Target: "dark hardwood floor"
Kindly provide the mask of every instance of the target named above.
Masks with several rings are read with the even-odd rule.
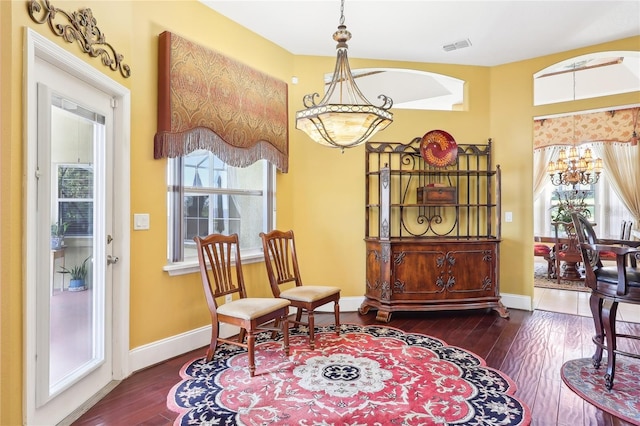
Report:
[[[511,309],[509,319],[503,319],[492,311],[435,312],[429,313],[394,313],[388,325],[405,331],[421,333],[442,339],[449,344],[469,350],[483,357],[489,366],[507,373],[518,385],[517,395],[532,409],[533,425],[545,426],[560,425],[627,425],[621,421],[585,402],[563,384],[560,374],[561,365],[567,360],[592,356],[593,347],[591,340],[593,327],[591,318],[544,311],[527,312]],[[187,361],[206,354],[203,348],[135,373],[121,383],[110,393],[77,420],[73,425],[171,425],[177,416],[166,407],[166,398],[169,391],[180,379],[178,371]],[[364,316],[354,312],[341,314],[341,323],[376,324],[374,311]],[[333,314],[318,314],[316,324],[331,324]],[[619,330],[626,328],[640,335],[640,324],[620,323]]]

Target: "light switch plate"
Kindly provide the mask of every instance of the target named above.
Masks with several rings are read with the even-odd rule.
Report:
[[[505,212],[505,222],[512,222],[513,220],[513,216],[512,212]]]
[[[148,230],[150,226],[150,223],[149,214],[134,214],[134,230]]]

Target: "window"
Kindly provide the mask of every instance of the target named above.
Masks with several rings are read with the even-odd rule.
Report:
[[[589,99],[609,95],[634,92],[640,87],[640,52],[634,51],[609,51],[594,53],[568,59],[550,66],[533,75],[534,93],[534,105],[545,105],[582,99]]]
[[[239,235],[240,246],[243,259],[253,255],[262,255],[262,246],[259,233],[273,229],[275,196],[275,176],[274,167],[265,160],[260,160],[245,168],[229,166],[211,152],[204,150],[197,150],[185,156],[169,160],[169,180],[168,195],[169,217],[169,239],[168,258],[173,262],[185,262],[197,260],[197,254],[193,237],[217,233],[228,235],[235,233]]]
[[[92,236],[93,232],[93,169],[91,165],[81,164],[73,164],[69,165],[58,165],[57,170],[57,211],[58,217],[55,222],[60,223],[67,224],[65,236]]]
[[[595,185],[578,185],[574,188],[570,185],[562,185],[556,187],[553,191],[550,200],[550,206],[551,220],[558,222],[573,222],[569,211],[574,210],[579,211],[592,222],[596,215],[595,190]],[[558,229],[560,237],[566,235],[564,227]],[[560,209],[560,205],[568,206],[571,209]],[[548,235],[554,235],[553,230],[550,230]]]
[[[465,81],[442,74],[410,69],[390,68],[351,69],[359,88],[366,98],[375,102],[381,93],[393,99],[393,109],[437,110],[452,111],[460,111],[465,110],[464,101],[464,91]],[[333,77],[333,73],[326,73],[324,79],[326,88]]]
[[[633,216],[624,205],[608,182],[606,169],[596,184],[590,185],[579,185],[575,187],[583,198],[584,203],[590,214],[589,220],[597,224],[596,231],[600,238],[618,238],[620,233],[620,225],[623,220],[631,220]],[[534,235],[540,235],[553,236],[552,218],[558,203],[558,192],[563,196],[572,196],[574,189],[570,186],[555,186],[549,181],[534,202]]]

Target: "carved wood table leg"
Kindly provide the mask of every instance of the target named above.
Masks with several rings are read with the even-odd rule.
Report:
[[[575,281],[582,280],[583,278],[580,273],[578,269],[578,262],[572,262],[566,261],[562,263],[561,269],[560,278],[566,280]]]

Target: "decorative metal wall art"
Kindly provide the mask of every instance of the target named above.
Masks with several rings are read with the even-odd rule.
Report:
[[[106,42],[106,38],[99,28],[90,8],[80,9],[76,12],[69,13],[52,5],[48,0],[29,0],[27,4],[28,12],[33,21],[39,24],[47,23],[54,34],[61,37],[69,43],[77,41],[82,50],[93,58],[99,57],[104,65],[115,71],[119,71],[124,78],[130,77],[131,71],[129,65],[123,63],[124,56],[116,52],[113,46]],[[53,23],[58,14],[67,19],[70,23]]]

